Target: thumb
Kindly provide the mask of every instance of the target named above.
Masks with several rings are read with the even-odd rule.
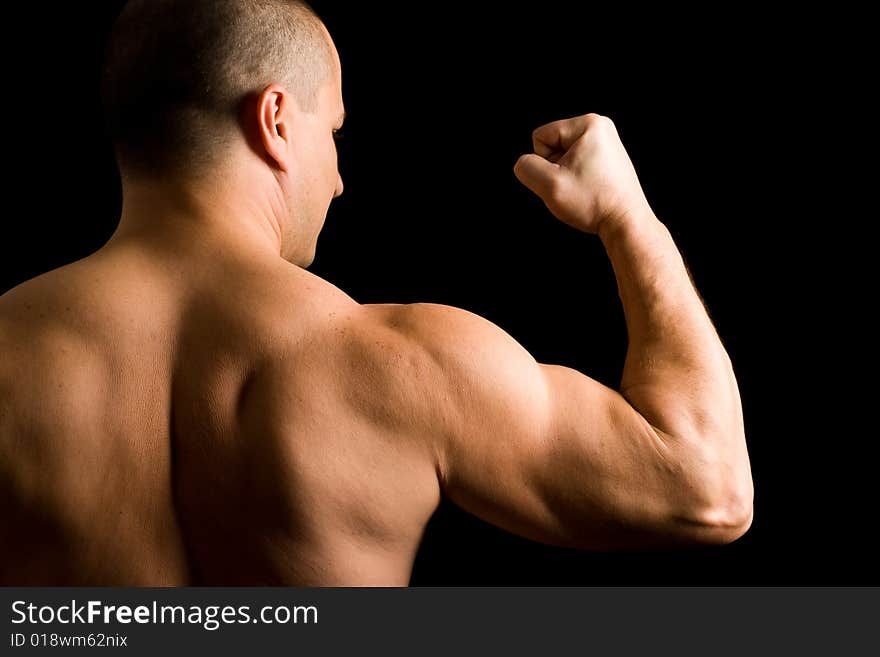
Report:
[[[558,178],[561,173],[561,167],[557,164],[550,161],[536,154],[524,154],[518,159],[514,167],[514,173],[521,183],[544,200],[554,185],[558,182]]]

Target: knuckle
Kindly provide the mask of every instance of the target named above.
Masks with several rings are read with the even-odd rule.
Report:
[[[559,176],[554,176],[547,181],[545,190],[547,199],[550,203],[559,204],[562,199],[564,192],[564,180]]]
[[[532,138],[533,144],[543,143],[544,140],[549,138],[549,124],[548,124],[537,127],[532,133]]]
[[[611,118],[605,115],[600,114],[596,113],[591,113],[586,115],[585,115],[588,125],[602,125],[613,128],[614,124]]]

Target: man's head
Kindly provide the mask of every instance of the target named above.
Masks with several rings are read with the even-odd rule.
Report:
[[[283,257],[306,267],[314,257],[314,247],[331,200],[342,192],[333,132],[340,128],[344,116],[339,55],[325,26],[307,3],[293,0],[130,0],[115,22],[107,46],[102,81],[102,95],[107,129],[116,153],[124,185],[130,181],[223,183],[224,175],[244,169],[261,185],[270,185],[271,206],[279,215]]]

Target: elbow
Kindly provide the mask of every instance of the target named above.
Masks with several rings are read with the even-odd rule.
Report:
[[[753,502],[751,495],[741,494],[733,494],[729,497],[718,501],[711,506],[703,506],[693,511],[690,517],[690,523],[693,530],[693,537],[698,545],[725,545],[735,541],[747,533],[752,524],[754,511]]]
[[[731,543],[744,535],[752,525],[754,512],[754,487],[747,455],[743,460],[715,461],[710,468],[704,460],[700,476],[692,479],[684,488],[683,501],[684,512],[680,517],[692,542],[701,545],[723,545]]]

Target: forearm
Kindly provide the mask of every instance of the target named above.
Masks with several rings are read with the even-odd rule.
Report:
[[[743,430],[741,402],[730,360],[692,283],[682,258],[668,230],[648,209],[628,221],[601,227],[599,233],[615,271],[628,331],[629,341],[620,392],[656,429],[700,450],[695,461],[718,464],[738,481],[723,481],[741,491],[750,485],[750,477]]]
[[[735,539],[751,522],[753,487],[744,433],[740,395],[729,358],[691,281],[682,258],[667,228],[648,209],[629,220],[600,226],[599,235],[612,262],[624,311],[629,339],[620,392],[655,429],[664,442],[671,491],[676,491],[677,507],[688,524],[712,527]]]

